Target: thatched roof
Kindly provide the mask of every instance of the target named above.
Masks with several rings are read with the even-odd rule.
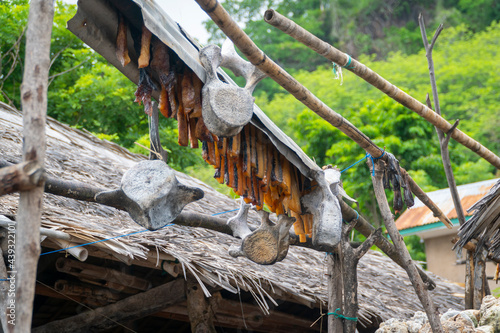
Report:
[[[325,254],[307,248],[291,247],[286,259],[271,266],[261,266],[241,257],[235,259],[228,254],[228,248],[240,241],[227,235],[205,229],[179,226],[170,226],[154,232],[149,231],[88,246],[91,257],[95,253],[107,253],[129,264],[158,267],[163,259],[178,259],[181,275],[192,274],[204,285],[217,286],[232,292],[243,290],[251,293],[263,309],[267,309],[268,305],[279,299],[315,307],[327,301]],[[88,132],[76,130],[49,118],[47,125],[47,151],[46,170],[49,175],[69,180],[75,180],[112,190],[119,185],[122,174],[135,163],[146,158],[129,152],[110,142],[99,140]],[[359,263],[359,278],[360,324],[370,326],[392,317],[407,318],[422,308],[405,272],[388,258],[380,253],[371,251]],[[83,243],[128,233],[142,229],[124,212],[96,204],[46,194],[43,206],[42,225],[47,228],[59,230],[71,235],[73,243]],[[0,149],[2,158],[14,163],[21,160],[22,132],[22,116],[19,112],[0,102]],[[202,200],[187,205],[184,210],[209,214],[224,212],[238,207],[237,202],[217,192],[202,182],[181,173],[176,173],[180,182],[203,189],[205,196]],[[463,289],[428,272],[438,285],[432,293],[436,304],[441,311],[462,306]],[[16,215],[18,195],[7,195],[0,198],[0,215]],[[251,211],[250,220],[257,224],[257,215]],[[42,245],[56,247],[46,240]],[[220,216],[228,217],[235,213]]]
[[[461,226],[458,234],[460,238],[456,245],[462,247],[473,239],[477,239],[479,248],[485,247],[493,256],[498,258],[500,255],[500,180],[498,180],[491,188],[487,194],[471,206],[468,210],[469,213],[473,212],[472,217]]]

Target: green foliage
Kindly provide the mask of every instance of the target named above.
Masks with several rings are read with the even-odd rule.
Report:
[[[425,248],[425,244],[421,238],[415,235],[411,236],[404,237],[404,241],[408,250],[410,253],[413,260],[418,261],[425,262],[426,260]],[[424,269],[425,267],[427,265],[424,265]]]

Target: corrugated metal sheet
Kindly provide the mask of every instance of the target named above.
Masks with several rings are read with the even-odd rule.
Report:
[[[414,206],[404,212],[396,222],[398,229],[402,230],[434,223],[439,221],[427,207],[416,197]],[[488,193],[488,192],[499,179],[493,179],[480,182],[463,185],[457,187],[459,195],[464,210],[465,216],[469,216],[473,213],[467,213],[467,209],[471,207],[476,202],[481,198]],[[453,202],[449,188],[436,191],[427,193],[429,197],[443,212],[450,220],[458,217]]]
[[[100,54],[132,81],[137,84],[139,77],[139,72],[136,66],[129,65],[124,67],[120,65],[115,54],[115,45],[118,22],[117,11],[121,12],[127,19],[131,23],[137,27],[142,27],[142,22],[155,35],[175,52],[198,76],[204,82],[206,75],[197,55],[201,47],[181,26],[168,16],[153,0],[78,0],[78,12],[68,23],[68,29],[88,45]],[[322,170],[300,149],[300,147],[277,127],[258,106],[254,104],[254,114],[250,123],[265,132],[277,149],[307,177],[312,178],[312,171]],[[220,67],[218,72],[228,83],[236,85],[232,80]],[[129,53],[133,59],[137,59],[134,50],[129,47]],[[133,45],[132,39],[128,35],[128,45]],[[158,97],[155,91],[152,96]]]

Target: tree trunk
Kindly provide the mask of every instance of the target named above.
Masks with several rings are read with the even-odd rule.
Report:
[[[23,161],[36,161],[41,168],[44,162],[46,146],[45,131],[47,100],[48,72],[50,65],[50,47],[52,26],[54,11],[54,1],[31,0],[26,38],[25,66],[21,91],[21,99],[23,114],[23,131],[24,135],[23,150]],[[24,333],[30,331],[34,296],[37,264],[40,251],[40,221],[43,196],[43,182],[39,186],[29,191],[20,193],[20,197],[17,215],[17,232],[15,260],[13,267],[8,266],[12,272],[17,270],[16,279],[16,315],[14,331]]]
[[[215,312],[212,308],[211,302],[205,296],[203,291],[198,282],[195,279],[189,278],[186,285],[187,309],[192,333],[216,333],[213,321]]]
[[[337,309],[342,309],[342,299],[343,281],[343,277],[341,267],[341,261],[339,253],[328,254],[327,260],[328,272],[328,313],[333,313]],[[328,315],[328,333],[343,333],[343,325],[341,319],[332,315]]]

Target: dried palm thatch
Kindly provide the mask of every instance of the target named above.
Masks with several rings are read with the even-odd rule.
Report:
[[[285,300],[314,307],[327,303],[325,254],[306,248],[291,247],[286,259],[272,266],[260,266],[242,257],[235,259],[228,254],[229,247],[237,242],[230,236],[201,228],[193,228],[173,225],[154,232],[148,231],[88,246],[89,250],[95,249],[119,259],[129,264],[142,265],[146,263],[159,268],[162,260],[178,259],[182,274],[196,277],[206,294],[211,295],[206,286],[220,287],[235,293],[242,290],[251,293],[264,312],[268,314],[270,302],[277,305],[276,300]],[[117,188],[124,171],[146,157],[131,153],[115,144],[98,139],[86,131],[79,131],[49,118],[47,124],[47,155],[46,170],[49,175],[69,180],[75,180],[110,189]],[[371,251],[359,263],[359,281],[360,323],[364,326],[373,326],[392,317],[407,318],[422,308],[404,271],[388,258],[377,252]],[[46,228],[62,231],[71,236],[71,241],[75,243],[85,243],[141,230],[126,213],[106,206],[46,194],[43,206],[42,225]],[[21,113],[0,102],[0,157],[14,164],[20,160],[22,140],[22,118]],[[202,182],[181,173],[176,173],[180,182],[203,189],[206,197],[185,207],[186,211],[213,214],[238,208],[237,202],[217,192]],[[429,273],[438,285],[433,292],[435,303],[442,310],[461,307],[463,302],[463,289]],[[17,194],[0,197],[0,215],[15,215],[18,198]],[[258,224],[257,215],[251,211],[250,223]],[[220,216],[228,217],[235,213]],[[46,240],[42,245],[49,246]]]
[[[490,190],[487,194],[468,209],[468,212],[475,211],[471,218],[464,223],[460,228],[458,234],[459,240],[455,245],[461,248],[465,246],[470,241],[474,239],[478,240],[477,248],[486,248],[493,256],[498,258],[500,255],[500,179]]]

